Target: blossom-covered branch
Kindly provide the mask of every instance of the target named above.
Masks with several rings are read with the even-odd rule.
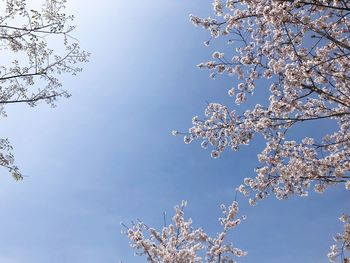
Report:
[[[338,233],[334,238],[334,240],[338,243],[331,246],[331,250],[328,254],[328,256],[331,262],[335,262],[338,257],[340,257],[342,263],[349,263],[350,261],[350,257],[345,254],[350,252],[350,223],[349,216],[345,214],[343,214],[339,219],[340,221],[344,223],[344,229],[343,233]]]
[[[228,95],[234,98],[235,107],[218,103],[209,103],[202,118],[197,116],[192,119],[193,126],[186,132],[173,131],[174,135],[182,134],[186,144],[199,139],[203,148],[212,147],[211,157],[216,158],[227,148],[237,151],[241,145],[249,145],[257,134],[262,135],[266,142],[266,147],[257,156],[261,166],[256,168],[256,178],[246,178],[238,190],[247,196],[251,196],[249,203],[254,206],[257,201],[272,193],[279,199],[284,199],[292,195],[307,196],[311,186],[317,193],[323,193],[330,185],[341,184],[350,191],[350,25],[350,1],[334,0],[227,0],[213,0],[213,8],[217,18],[201,18],[193,15],[189,16],[192,23],[209,31],[211,37],[204,43],[207,47],[215,39],[224,39],[231,48],[215,51],[211,60],[197,65],[201,69],[209,69],[211,79],[223,73],[235,78],[236,85],[228,90]],[[333,245],[328,256],[333,263],[338,257],[343,262],[350,262],[345,253],[349,251],[349,217],[344,215],[340,218],[345,224],[343,233],[336,236],[337,245]],[[293,129],[307,122],[316,130],[319,126],[321,120],[332,128],[333,132],[316,137],[305,136],[301,139],[293,139]],[[257,88],[259,92],[258,102],[253,108],[244,107],[245,102],[253,95]]]
[[[3,62],[0,66],[0,115],[6,116],[5,106],[9,104],[20,103],[26,103],[31,106],[35,106],[38,102],[43,101],[55,107],[55,101],[60,97],[69,97],[70,95],[66,90],[62,89],[62,84],[57,76],[63,73],[76,74],[81,71],[80,64],[88,61],[89,54],[81,50],[77,41],[71,34],[76,26],[71,25],[74,17],[65,13],[65,6],[66,0],[47,0],[43,1],[42,8],[38,10],[30,7],[26,0],[1,0],[4,6],[3,12],[0,16],[0,48],[3,55]],[[14,164],[13,155],[9,152],[10,148],[6,139],[4,147],[0,147],[4,152],[0,152],[3,160],[0,165],[10,170],[17,180],[22,179],[22,175]]]
[[[203,148],[212,147],[212,157],[217,158],[227,147],[235,151],[242,145],[250,144],[256,134],[262,134],[266,141],[266,147],[258,156],[261,166],[256,169],[257,178],[246,178],[239,188],[246,196],[255,191],[255,195],[250,201],[251,205],[273,192],[280,200],[294,194],[305,196],[312,185],[317,192],[323,192],[328,186],[343,182],[346,189],[350,189],[350,68],[350,11],[347,1],[328,1],[314,0],[306,1],[256,0],[227,0],[225,4],[219,0],[213,0],[213,7],[217,18],[200,18],[191,14],[190,20],[193,24],[209,30],[211,36],[206,45],[217,38],[225,39],[232,48],[214,52],[210,61],[198,64],[198,68],[210,70],[212,79],[219,74],[227,74],[235,78],[237,84],[228,90],[228,95],[234,98],[235,108],[217,103],[209,103],[202,120],[198,115],[192,119],[193,126],[187,133],[173,132],[173,134],[184,134],[185,144],[199,139]],[[297,124],[309,122],[317,129],[320,120],[327,120],[336,130],[329,134],[323,134],[321,139],[308,137],[301,140],[286,139]],[[267,103],[262,99],[251,109],[241,107],[254,93],[255,89],[265,90]]]
[[[219,219],[223,229],[215,237],[211,237],[206,234],[202,228],[194,229],[192,226],[192,220],[184,218],[184,209],[187,203],[183,201],[180,206],[175,206],[175,214],[172,219],[173,223],[163,227],[161,231],[148,227],[145,223],[140,220],[131,227],[124,226],[130,242],[130,246],[136,250],[136,254],[140,256],[145,256],[149,262],[156,263],[185,263],[206,262],[210,263],[219,262],[235,263],[234,257],[246,256],[246,252],[233,246],[233,244],[226,242],[226,238],[229,231],[233,229],[241,223],[241,219],[237,218],[238,208],[237,202],[233,202],[229,207],[222,205],[221,208],[223,213],[223,217]]]

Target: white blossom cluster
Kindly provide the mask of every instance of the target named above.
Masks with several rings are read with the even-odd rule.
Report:
[[[211,156],[216,159],[227,148],[237,151],[240,146],[250,144],[255,134],[261,134],[266,142],[266,147],[258,155],[258,159],[261,164],[256,170],[256,178],[247,178],[237,189],[246,196],[250,196],[249,202],[252,206],[272,192],[278,199],[284,199],[292,195],[307,196],[310,188],[321,194],[331,185],[340,184],[350,191],[350,26],[350,1],[334,0],[213,0],[213,7],[215,18],[201,18],[191,14],[190,19],[195,26],[204,28],[210,32],[210,38],[205,45],[218,38],[225,39],[231,48],[213,52],[211,60],[197,65],[201,69],[208,69],[212,78],[220,74],[226,74],[235,78],[236,84],[228,90],[228,95],[233,98],[234,110],[230,110],[228,106],[217,103],[210,103],[206,109],[203,119],[197,116],[192,119],[193,126],[185,133],[174,131],[174,135],[183,134],[185,143],[200,139],[202,148],[212,148]],[[316,131],[321,120],[326,120],[334,129],[333,133],[323,134],[321,138],[304,137],[301,141],[291,139],[292,129],[303,123],[310,123]],[[345,224],[345,231],[335,239],[342,242],[342,249],[334,245],[328,256],[332,262],[345,250],[349,250],[349,220],[341,217]],[[255,89],[266,90],[268,101],[257,105],[252,108],[238,108],[254,95]],[[348,258],[343,258],[342,262],[350,262]]]
[[[70,35],[75,27],[71,25],[74,17],[65,13],[65,6],[66,0],[44,0],[41,9],[32,8],[30,1],[22,0],[1,0],[0,29],[0,50],[2,54],[2,62],[0,66],[0,116],[6,116],[5,106],[9,104],[18,103],[26,103],[33,107],[39,102],[43,101],[55,107],[55,101],[60,97],[69,97],[70,95],[66,90],[62,89],[62,85],[57,75],[66,73],[74,75],[81,71],[79,64],[87,62],[89,55],[87,52],[81,50],[76,39]],[[22,178],[17,167],[13,165],[13,155],[8,155],[12,158],[7,158],[7,162],[0,160],[0,166],[6,167],[11,173],[16,175],[15,178]],[[8,148],[4,153],[0,153],[0,159],[7,154]]]
[[[195,116],[192,120],[192,126],[186,133],[173,131],[173,135],[183,135],[186,145],[198,139],[204,149],[211,148],[211,156],[216,159],[227,148],[237,151],[241,145],[249,145],[257,134],[262,135],[266,142],[266,147],[257,156],[260,163],[254,178],[246,178],[237,190],[250,197],[249,202],[252,206],[271,193],[279,199],[285,199],[292,195],[307,196],[311,187],[318,193],[324,192],[331,185],[340,184],[350,191],[350,23],[350,1],[337,0],[212,0],[215,17],[202,18],[191,15],[190,20],[194,25],[209,30],[210,38],[204,43],[207,47],[216,39],[225,39],[230,46],[222,50],[215,51],[209,61],[198,64],[198,68],[209,70],[211,79],[222,73],[234,77],[235,84],[228,91],[235,108],[217,103],[209,103],[203,117]],[[142,233],[144,225],[140,224],[131,234],[132,245],[146,253],[142,241],[147,241],[147,251],[158,251],[148,255],[150,262],[168,262],[158,250],[165,251],[168,244],[164,245],[156,237],[146,238],[142,235],[138,239],[134,237],[134,233]],[[342,244],[332,246],[328,258],[334,262],[340,255],[342,262],[350,262],[349,258],[344,257],[344,251],[349,249],[350,222],[347,216],[342,216],[341,220],[345,223],[344,233],[337,236],[336,241]],[[316,131],[321,120],[334,128],[330,134],[322,134],[321,138],[306,136],[301,140],[293,139],[292,130],[304,123],[310,123]],[[256,90],[265,91],[267,102],[259,97],[259,104],[249,108],[246,103]],[[193,236],[187,257],[196,262],[201,259],[194,248],[198,243]],[[168,257],[173,262],[189,262],[178,256],[177,250]],[[179,233],[186,232],[186,226]],[[226,262],[219,258],[216,262]]]
[[[77,64],[87,62],[89,54],[81,50],[76,39],[70,35],[75,27],[70,24],[75,17],[65,14],[65,6],[66,0],[45,0],[41,9],[37,10],[33,9],[26,0],[2,0],[6,6],[4,13],[0,15],[0,32],[1,52],[10,58],[6,66],[5,59],[0,67],[0,105],[23,102],[33,106],[39,101],[45,101],[52,105],[57,98],[62,96],[65,97],[70,96],[68,92],[62,89],[61,84],[56,76],[65,73],[76,74],[82,70]],[[37,88],[32,87],[35,83],[39,84]]]
[[[233,202],[229,207],[221,206],[223,212],[223,216],[220,220],[223,230],[214,237],[209,237],[202,228],[196,229],[193,228],[191,219],[186,220],[184,216],[184,209],[187,202],[182,202],[180,206],[175,206],[175,214],[172,219],[173,223],[163,227],[161,232],[149,227],[141,221],[134,223],[131,228],[127,228],[126,232],[130,241],[131,247],[137,251],[136,254],[142,256],[146,256],[148,262],[171,263],[223,262],[226,263],[232,263],[236,262],[233,258],[245,256],[247,253],[240,249],[236,248],[231,244],[226,242],[226,238],[229,231],[233,229],[241,223],[241,219],[237,219],[238,207],[237,202]]]
[[[14,157],[12,153],[11,154],[12,147],[9,142],[8,139],[0,139],[0,166],[4,167],[9,170],[9,171],[14,179],[18,181],[23,179],[23,177],[18,168],[18,167],[14,165]]]
[[[211,39],[221,37],[229,40],[229,44],[234,44],[230,52],[215,51],[210,61],[198,64],[198,68],[210,69],[212,78],[218,74],[226,74],[236,77],[237,84],[227,92],[233,98],[236,105],[244,104],[257,88],[266,90],[269,95],[269,99],[266,105],[257,104],[253,109],[244,110],[242,114],[238,114],[227,106],[216,103],[210,103],[207,108],[203,120],[196,116],[192,121],[193,125],[187,133],[174,132],[174,134],[184,134],[185,144],[199,139],[203,148],[212,147],[211,156],[217,158],[228,147],[236,151],[240,145],[248,145],[256,134],[262,134],[266,141],[266,147],[258,156],[261,166],[256,169],[257,178],[246,178],[245,184],[238,188],[246,195],[253,191],[257,193],[251,200],[252,204],[273,192],[280,200],[294,194],[306,196],[310,187],[321,194],[328,186],[338,183],[345,184],[346,189],[350,189],[350,135],[349,131],[350,125],[350,23],[349,19],[350,7],[346,1],[320,0],[307,1],[297,0],[292,1],[270,0],[229,0],[225,1],[215,0],[213,6],[216,18],[201,18],[191,15],[190,19],[193,24],[204,28],[210,31]],[[317,130],[318,120],[328,119],[330,124],[337,128],[333,134],[325,134],[321,140],[307,137],[300,141],[286,139],[287,132],[300,123],[312,122]]]
[[[328,257],[331,262],[335,262],[338,257],[340,257],[342,263],[349,263],[350,261],[350,257],[346,256],[346,252],[350,252],[350,223],[349,216],[345,214],[343,214],[339,219],[340,221],[344,223],[344,229],[343,233],[338,233],[334,238],[334,240],[338,243],[333,245],[330,248],[330,252],[328,253]]]

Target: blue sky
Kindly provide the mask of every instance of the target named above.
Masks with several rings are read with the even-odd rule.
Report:
[[[215,47],[206,48],[202,44],[208,37],[207,32],[192,26],[187,19],[190,13],[212,16],[211,1],[191,0],[163,1],[159,0],[141,1],[102,0],[98,2],[75,0],[67,5],[69,12],[75,14],[78,27],[75,34],[85,49],[92,53],[91,61],[77,77],[63,76],[64,86],[74,95],[69,99],[60,101],[54,110],[43,103],[33,109],[23,105],[8,107],[8,118],[2,120],[1,135],[9,138],[15,148],[16,160],[26,177],[23,182],[15,182],[2,170],[0,193],[0,263],[70,263],[145,262],[144,258],[134,257],[126,237],[120,234],[122,221],[126,223],[140,217],[149,225],[162,227],[163,211],[171,215],[175,204],[188,199],[187,213],[193,220],[195,226],[201,226],[213,235],[218,229],[219,204],[232,202],[234,190],[246,176],[253,176],[256,163],[256,154],[264,145],[259,141],[237,153],[225,152],[219,160],[211,159],[209,151],[202,150],[197,143],[185,145],[180,138],[169,135],[172,129],[185,130],[191,125],[192,116],[203,113],[207,101],[231,103],[226,90],[233,85],[233,79],[221,78],[211,81],[206,71],[198,71],[195,65],[210,58]],[[240,248],[248,250],[249,255],[238,262],[327,262],[326,254],[334,234],[342,229],[337,217],[349,207],[348,194],[339,186],[330,189],[323,195],[312,194],[307,198],[292,198],[286,201],[278,201],[272,197],[252,208],[242,196],[238,196],[243,214],[248,218],[232,235],[232,241]],[[296,135],[313,131],[316,127],[306,127],[296,131]],[[320,124],[318,131],[327,130]]]

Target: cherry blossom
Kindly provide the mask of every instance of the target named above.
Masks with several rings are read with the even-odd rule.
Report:
[[[232,47],[229,52],[215,51],[212,55],[212,60],[198,64],[198,68],[211,70],[211,77],[224,73],[235,78],[236,85],[229,88],[228,95],[234,98],[231,106],[218,103],[210,103],[206,109],[203,117],[191,121],[193,125],[187,133],[176,133],[185,135],[185,142],[190,143],[195,140],[201,140],[203,148],[212,147],[211,157],[218,158],[227,147],[237,152],[241,145],[249,145],[256,134],[260,134],[266,139],[266,148],[257,156],[261,166],[256,169],[257,178],[250,178],[239,189],[246,195],[255,191],[255,196],[251,199],[252,204],[273,192],[279,200],[295,194],[307,197],[310,187],[320,194],[330,186],[339,183],[345,184],[346,189],[350,189],[350,139],[350,110],[350,45],[349,34],[350,22],[348,18],[350,11],[347,1],[317,1],[243,0],[222,2],[213,0],[215,18],[200,18],[191,14],[190,19],[193,24],[209,31],[211,36],[208,44],[217,38],[226,39]],[[332,134],[326,134],[320,139],[306,137],[301,141],[288,138],[296,126],[310,121],[316,128],[320,120],[326,120],[336,129]],[[266,103],[262,100],[252,108],[244,106],[257,88],[266,90]]]
[[[184,263],[207,262],[223,262],[232,263],[236,262],[233,258],[245,256],[248,253],[235,247],[231,243],[227,243],[226,239],[228,232],[240,224],[243,219],[237,218],[238,208],[238,203],[234,202],[228,207],[221,205],[223,216],[219,220],[223,230],[214,237],[208,236],[201,227],[196,229],[192,227],[192,220],[184,218],[184,209],[187,203],[183,201],[181,205],[175,207],[175,214],[172,219],[172,223],[163,227],[161,231],[148,227],[145,223],[140,220],[130,228],[123,224],[126,229],[126,233],[130,241],[130,246],[136,250],[136,254],[140,256],[145,256],[149,262],[159,262],[166,263],[179,262]]]
[[[57,75],[64,74],[75,75],[81,71],[80,64],[88,61],[89,54],[81,50],[76,39],[71,34],[75,27],[72,23],[74,16],[65,14],[65,6],[66,0],[45,0],[40,9],[30,6],[27,0],[0,0],[4,3],[0,16],[0,37],[2,57],[2,63],[0,67],[0,116],[6,117],[5,107],[9,104],[26,103],[32,107],[41,102],[45,102],[53,106],[58,98],[71,96],[63,87]],[[14,164],[13,156],[10,152],[11,148],[7,140],[3,140],[0,144],[0,165],[8,169],[16,180],[22,179],[22,175]]]
[[[202,149],[209,149],[212,158],[218,158],[228,148],[237,152],[242,145],[250,145],[257,135],[263,136],[266,144],[264,148],[257,156],[260,165],[255,170],[255,176],[245,178],[237,190],[249,198],[249,204],[254,205],[272,193],[279,199],[285,199],[292,195],[307,196],[311,188],[318,193],[323,193],[329,186],[340,185],[350,191],[350,20],[350,4],[346,0],[212,0],[214,16],[203,18],[190,14],[190,21],[196,26],[209,31],[210,37],[204,43],[205,47],[211,45],[213,41],[224,40],[229,46],[213,52],[209,61],[199,63],[197,68],[209,70],[211,79],[226,74],[233,79],[227,93],[232,100],[232,105],[224,105],[220,103],[208,103],[203,115],[194,117],[188,132],[173,131],[172,135],[183,135],[185,144],[200,140]],[[141,223],[134,226],[129,235],[133,247],[147,253],[150,261],[168,262],[163,256],[168,246],[155,237],[162,235],[158,232],[149,238],[143,237],[144,230],[150,230]],[[350,227],[349,218],[345,215],[340,218],[345,223],[345,231],[334,238],[341,246],[333,245],[328,256],[333,263],[340,255],[342,262],[350,262],[343,254],[349,250],[349,235]],[[173,262],[198,262],[202,260],[196,252],[203,248],[195,235],[187,244],[185,252],[173,250],[168,259]],[[333,128],[332,132],[322,134],[320,137],[305,135],[303,139],[294,138],[293,131],[306,123],[310,123],[314,129],[318,129],[321,121]],[[184,220],[188,224],[180,229],[180,233],[188,233],[188,226],[193,222]],[[257,91],[265,96],[256,98]],[[180,257],[187,252],[186,260]],[[255,105],[248,104],[252,99]],[[227,262],[219,259],[215,262]]]
[[[334,238],[334,240],[338,243],[333,245],[330,248],[330,252],[328,253],[328,257],[331,262],[335,262],[338,257],[342,258],[341,259],[341,262],[345,263],[349,263],[350,261],[350,257],[346,256],[346,252],[350,252],[350,223],[349,216],[345,214],[343,214],[339,219],[340,221],[344,223],[344,228],[343,233],[338,233]]]
[[[187,144],[199,139],[204,149],[211,148],[211,157],[218,158],[227,148],[238,151],[241,146],[251,144],[257,134],[262,135],[266,142],[265,148],[257,155],[260,166],[255,169],[256,178],[245,178],[244,183],[236,189],[249,198],[249,204],[255,205],[271,193],[279,199],[285,199],[292,195],[307,196],[310,189],[322,194],[329,186],[340,184],[350,191],[350,38],[350,6],[348,1],[334,0],[231,0],[224,1],[217,0],[213,2],[214,17],[201,18],[194,15],[190,15],[190,20],[194,25],[209,30],[210,38],[204,43],[208,47],[215,39],[227,41],[231,48],[214,51],[211,61],[199,63],[197,68],[209,70],[212,78],[220,74],[226,74],[234,79],[235,87],[229,87],[228,95],[234,99],[232,105],[223,105],[219,103],[209,103],[203,116],[192,120],[192,127],[186,132],[176,132],[185,136]],[[344,233],[337,236],[336,240],[342,243],[340,248],[335,244],[328,255],[329,259],[333,262],[341,253],[343,262],[349,262],[349,258],[343,258],[343,252],[349,249],[349,223],[347,215],[340,218],[345,224]],[[307,136],[302,139],[293,139],[293,130],[300,129],[301,125],[309,123],[317,130],[321,121],[333,128],[332,132],[323,134],[320,138]],[[257,104],[249,108],[246,102],[253,99],[256,89],[266,94],[265,98],[256,98]]]

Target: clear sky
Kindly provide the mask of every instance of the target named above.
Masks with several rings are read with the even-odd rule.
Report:
[[[195,65],[210,58],[216,46],[207,48],[202,44],[208,37],[208,33],[191,25],[188,20],[189,13],[212,16],[211,1],[193,0],[137,0],[131,1],[109,0],[92,1],[71,0],[67,7],[68,12],[75,14],[78,27],[75,33],[83,48],[92,53],[91,60],[77,77],[64,76],[64,85],[73,95],[70,99],[59,101],[58,107],[53,109],[44,104],[34,108],[16,105],[8,108],[8,118],[2,120],[1,136],[9,138],[15,148],[16,161],[27,178],[22,182],[16,182],[3,170],[0,179],[0,263],[116,263],[121,259],[124,263],[145,262],[144,258],[134,257],[126,237],[122,235],[120,223],[140,218],[150,225],[161,228],[163,220],[163,211],[167,211],[170,220],[174,205],[184,200],[188,201],[187,214],[194,220],[194,226],[201,227],[213,234],[218,231],[219,204],[232,202],[235,189],[245,176],[254,176],[253,170],[257,164],[256,155],[264,145],[259,141],[237,153],[225,152],[219,160],[211,159],[209,151],[202,150],[197,143],[185,145],[180,137],[170,136],[171,129],[186,130],[191,124],[192,116],[203,113],[207,101],[231,103],[226,91],[233,83],[232,79],[222,78],[212,81],[206,71],[198,71]],[[255,207],[249,207],[245,198],[238,195],[242,212],[248,219],[233,232],[232,241],[238,247],[249,251],[249,255],[238,262],[299,263],[327,262],[326,256],[334,234],[341,229],[341,224],[337,219],[342,212],[350,211],[348,194],[339,186],[328,189],[324,195],[312,194],[307,198],[294,197],[286,201],[278,201],[272,196]],[[295,135],[315,132],[315,127],[305,127]],[[316,130],[321,131],[328,129],[321,125]],[[267,88],[261,85],[261,93]]]

